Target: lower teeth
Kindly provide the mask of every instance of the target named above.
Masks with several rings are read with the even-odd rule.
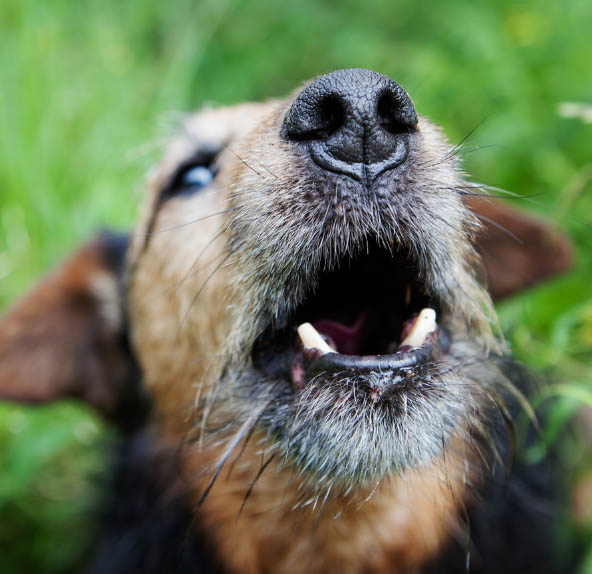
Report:
[[[419,313],[410,331],[405,338],[400,344],[399,347],[410,347],[413,349],[421,347],[425,342],[429,334],[436,330],[437,326],[436,319],[436,313],[434,309],[428,308],[424,308]]]
[[[405,347],[416,349],[422,346],[426,341],[429,335],[436,330],[437,327],[435,310],[431,308],[425,308],[420,311],[409,332],[401,343],[399,344],[398,349]],[[298,334],[304,347],[310,349],[316,349],[322,355],[336,352],[323,338],[321,334],[309,323],[303,323],[298,328]]]
[[[298,334],[304,347],[317,349],[322,354],[337,352],[327,344],[318,331],[309,323],[303,323],[298,328]]]

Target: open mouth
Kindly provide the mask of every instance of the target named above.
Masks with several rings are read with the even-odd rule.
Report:
[[[343,374],[343,380],[357,376],[357,381],[375,373],[370,391],[371,398],[375,400],[401,383],[409,380],[417,370],[438,359],[449,346],[448,334],[437,323],[438,304],[429,294],[419,275],[417,266],[409,255],[401,251],[394,255],[374,244],[362,255],[342,260],[336,269],[321,274],[313,291],[295,311],[286,325],[280,328],[269,327],[255,342],[252,355],[254,367],[270,378],[288,380],[297,392],[313,380],[322,380],[323,375],[332,376]]]

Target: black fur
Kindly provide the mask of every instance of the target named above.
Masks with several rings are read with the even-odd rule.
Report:
[[[448,549],[429,570],[430,574],[460,573],[481,574],[514,573],[527,574],[565,573],[571,571],[565,564],[559,564],[555,544],[557,520],[560,511],[558,462],[552,454],[538,464],[529,464],[521,460],[521,453],[514,454],[514,426],[504,427],[492,429],[492,434],[497,437],[496,444],[499,457],[505,464],[497,463],[478,495],[477,502],[468,509],[466,519],[469,538],[468,543],[456,541],[450,544]],[[523,367],[511,361],[505,361],[502,369],[515,386],[522,392],[532,394],[535,384],[532,378]],[[519,401],[507,400],[508,412],[514,422],[524,415]],[[531,424],[525,440],[517,436],[518,441],[529,445],[540,438]]]
[[[117,336],[119,347],[126,356],[127,362],[126,384],[118,385],[117,403],[113,412],[109,414],[109,418],[118,425],[119,429],[127,433],[135,432],[146,423],[150,410],[150,402],[146,390],[142,384],[142,374],[129,338],[129,326],[127,310],[122,304],[123,325]],[[100,245],[100,251],[105,267],[117,277],[121,294],[121,302],[125,301],[123,281],[124,282],[125,265],[127,254],[130,244],[130,234],[105,230],[100,233],[97,239]]]
[[[88,574],[212,574],[221,571],[213,551],[200,528],[198,512],[194,513],[188,500],[184,495],[183,487],[184,483],[179,474],[174,452],[157,451],[152,437],[146,432],[140,432],[123,439],[117,453],[101,523],[102,528],[95,555],[88,570]]]

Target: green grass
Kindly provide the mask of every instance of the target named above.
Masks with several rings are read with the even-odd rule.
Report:
[[[206,102],[226,103],[284,95],[309,77],[338,68],[360,66],[390,74],[407,88],[420,111],[442,125],[455,143],[478,126],[468,145],[482,148],[465,156],[465,167],[478,180],[533,197],[515,204],[544,215],[571,233],[577,250],[577,269],[571,274],[500,305],[501,318],[517,357],[565,386],[552,412],[549,434],[557,433],[591,394],[592,381],[592,125],[558,116],[557,107],[562,101],[592,102],[592,34],[592,4],[587,0],[492,1],[452,0],[446,2],[302,0],[298,2],[209,0],[203,2],[147,0],[68,0],[4,0],[0,5],[0,304],[5,306],[76,245],[102,226],[127,228],[133,221],[141,195],[143,174],[158,154],[171,112],[194,109]],[[88,501],[94,489],[92,480],[102,458],[100,444],[108,429],[83,407],[60,405],[34,409],[5,405],[0,410],[0,564],[3,572],[41,572],[72,571],[85,550],[89,535]],[[592,553],[581,571],[592,572]]]

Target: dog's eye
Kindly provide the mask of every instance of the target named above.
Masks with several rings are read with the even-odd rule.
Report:
[[[209,166],[201,165],[197,165],[189,168],[181,174],[179,181],[178,186],[185,189],[191,189],[196,190],[207,186],[214,180],[214,174],[212,170]]]
[[[171,178],[170,182],[163,190],[161,196],[161,200],[184,194],[193,194],[209,186],[215,178],[215,170],[213,166],[213,158],[201,158],[198,160],[189,161],[179,166]]]

